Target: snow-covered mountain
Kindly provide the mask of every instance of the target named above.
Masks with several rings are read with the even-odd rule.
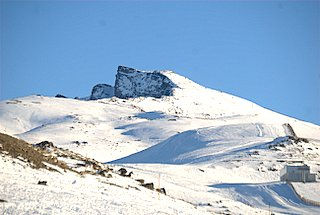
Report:
[[[199,215],[204,211],[211,212],[238,213],[240,209],[244,215],[267,210],[270,204],[274,211],[281,213],[304,213],[317,214],[318,208],[308,206],[292,197],[286,184],[267,184],[279,180],[279,171],[286,163],[301,162],[310,165],[312,170],[320,176],[320,126],[288,117],[264,108],[247,100],[222,92],[206,88],[190,80],[171,71],[141,71],[119,65],[114,86],[100,85],[95,86],[88,100],[84,100],[38,96],[30,96],[0,102],[0,132],[20,138],[30,143],[38,143],[45,140],[53,142],[57,146],[117,167],[120,165],[132,170],[138,177],[142,176],[156,182],[161,174],[163,185],[168,189],[169,196],[174,199],[180,199],[200,208]],[[268,194],[271,198],[269,204],[263,200],[257,202],[245,197],[244,189],[260,190],[262,200]],[[282,196],[275,190],[285,189],[287,196]],[[237,186],[237,183],[248,183],[247,186]],[[235,185],[221,186],[225,183],[233,183]],[[265,183],[257,187],[255,183]],[[219,205],[222,198],[225,204]]]

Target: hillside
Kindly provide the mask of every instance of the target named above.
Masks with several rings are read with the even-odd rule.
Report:
[[[0,164],[2,168],[0,172],[0,178],[1,188],[0,199],[3,204],[0,210],[2,214],[87,214],[87,213],[94,214],[140,214],[144,213],[159,214],[174,214],[178,213],[193,214],[200,212],[191,205],[182,201],[176,200],[159,193],[146,188],[137,181],[129,177],[120,176],[116,170],[109,169],[104,165],[89,159],[84,158],[71,152],[68,152],[50,145],[42,145],[32,146],[25,142],[4,134],[0,134]],[[202,214],[207,214],[204,210],[200,210]],[[109,173],[104,176],[104,172]],[[54,158],[55,162],[50,161]],[[50,152],[50,156],[46,155]]]
[[[309,138],[320,139],[320,131],[319,126],[304,122],[275,113],[250,102],[234,96],[202,87],[186,78],[169,71],[157,71],[156,75],[161,74],[173,83],[172,96],[163,96],[159,98],[149,97],[139,97],[124,99],[115,97],[97,100],[83,101],[74,99],[33,96],[0,102],[0,131],[7,134],[14,135],[32,143],[39,142],[45,140],[55,142],[56,145],[65,147],[81,153],[85,151],[88,156],[93,157],[101,161],[108,161],[123,157],[142,150],[160,142],[180,132],[205,127],[250,123],[259,123],[267,125],[279,136],[285,135],[282,125],[289,122],[298,136]],[[140,72],[134,80],[149,80],[144,77],[145,72]],[[139,89],[144,92],[144,82],[142,81]],[[119,86],[114,89],[119,89]]]
[[[146,214],[150,213],[161,214],[198,214],[211,213],[238,214],[240,209],[242,214],[267,213],[270,203],[272,211],[279,213],[302,214],[318,214],[319,208],[307,205],[294,197],[294,193],[290,187],[278,181],[280,169],[286,164],[295,163],[307,163],[320,179],[320,126],[285,116],[238,97],[204,87],[171,71],[141,71],[119,65],[114,86],[99,84],[94,87],[90,96],[85,99],[58,98],[35,95],[0,102],[0,132],[19,138],[32,144],[48,141],[53,143],[56,148],[74,153],[79,157],[94,160],[100,164],[116,169],[124,167],[133,172],[133,179],[144,178],[166,188],[168,196],[161,200],[159,204],[155,202],[157,195],[150,192],[145,198],[129,190],[125,192],[128,197],[115,193],[120,191],[113,187],[110,195],[105,195],[110,190],[100,183],[100,179],[90,175],[80,179],[82,192],[76,192],[70,182],[76,173],[68,173],[58,176],[58,182],[53,182],[58,188],[50,188],[53,194],[69,188],[68,194],[61,194],[65,198],[72,193],[79,202],[78,209],[70,207],[71,202],[61,203],[58,209],[40,209],[38,213],[56,212],[60,209],[67,213],[90,211],[95,215],[111,207],[116,214]],[[11,165],[10,158],[2,156],[1,164],[5,167],[2,173],[1,179],[11,193],[22,188],[26,183],[19,183],[19,177],[28,177],[33,174],[43,177],[43,171],[31,169],[24,173],[14,174],[11,169],[21,172],[21,165]],[[12,212],[32,212],[32,208],[24,210],[26,203],[19,204],[16,196],[12,195],[5,198],[13,198],[20,209]],[[89,208],[80,207],[85,201],[84,193],[93,199]],[[36,191],[31,195],[39,195],[45,190],[29,185]],[[16,182],[10,182],[5,175],[11,175]],[[130,181],[122,187],[135,186]],[[110,202],[105,206],[98,198]],[[89,181],[94,181],[93,185],[85,187]],[[142,210],[157,204],[154,209]],[[173,202],[179,201],[178,206],[172,206]],[[56,173],[50,173],[49,177],[56,177]],[[65,176],[67,182],[61,182]],[[161,204],[168,204],[163,209]],[[302,192],[308,192],[306,187]]]

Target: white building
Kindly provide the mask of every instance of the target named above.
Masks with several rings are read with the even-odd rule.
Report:
[[[286,165],[280,172],[280,179],[281,181],[300,182],[315,182],[316,180],[316,174],[314,174],[310,173],[310,168],[309,166],[305,164],[305,165],[296,166]]]

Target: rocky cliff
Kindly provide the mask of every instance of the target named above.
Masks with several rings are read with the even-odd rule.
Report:
[[[129,98],[142,97],[140,96],[147,97],[152,97],[159,98],[163,96],[170,96],[173,92],[173,88],[177,86],[165,75],[164,76],[165,71],[155,71],[149,72],[145,71],[141,71],[123,66],[119,66],[116,76],[115,87],[115,96],[119,98]]]
[[[98,84],[93,87],[92,92],[90,98],[90,100],[94,100],[106,98],[110,98],[110,97],[114,96],[114,87],[111,86],[106,84]]]

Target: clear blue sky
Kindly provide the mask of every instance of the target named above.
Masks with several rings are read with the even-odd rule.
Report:
[[[29,1],[25,2],[11,1],[1,1],[1,100],[33,94],[40,94],[53,96],[59,93],[72,97],[89,95],[92,87],[98,83],[114,84],[117,65],[124,65],[140,69],[170,69],[207,87],[224,91],[247,99],[272,110],[320,125],[320,1],[272,1],[218,2],[214,1],[190,2],[141,1],[137,2],[79,1]]]

